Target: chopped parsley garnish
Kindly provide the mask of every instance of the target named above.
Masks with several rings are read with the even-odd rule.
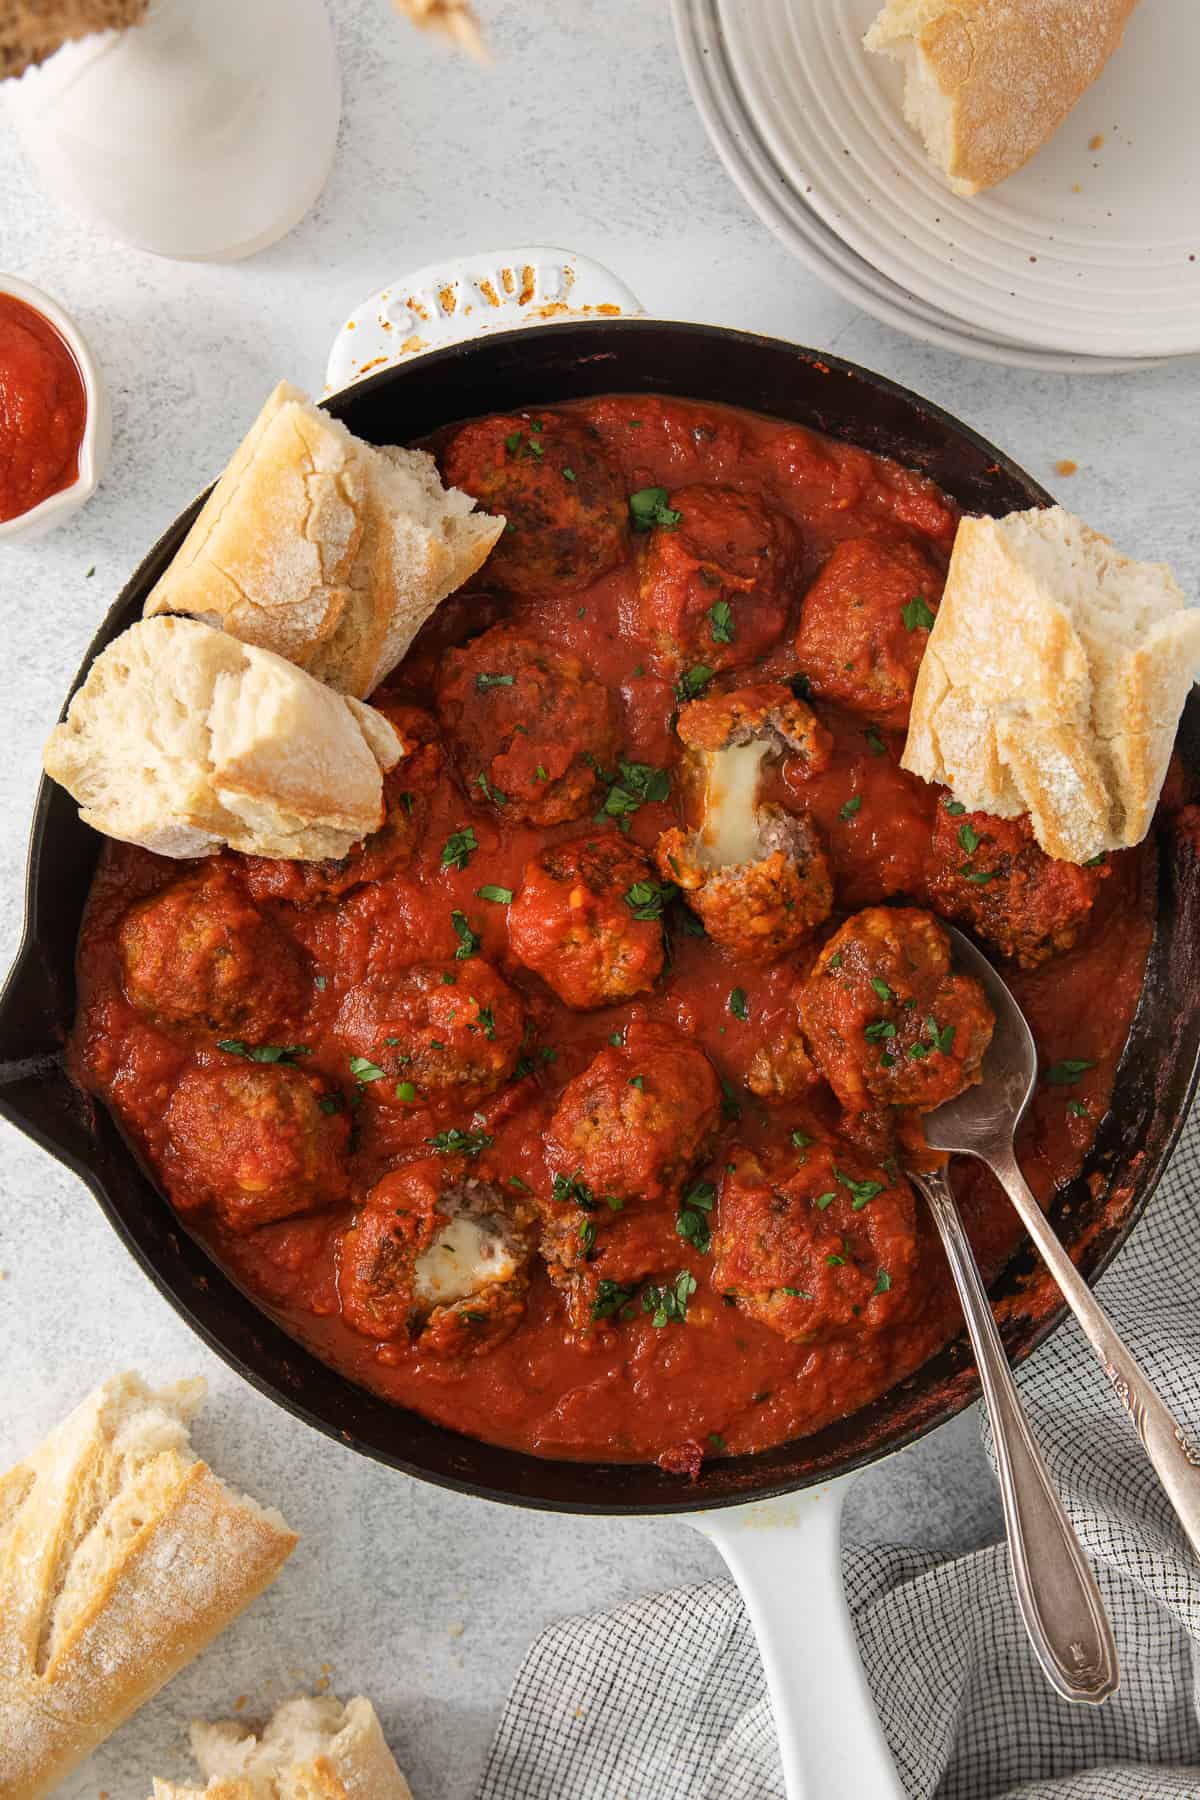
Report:
[[[958,836],[958,843],[968,856],[973,855],[982,841],[980,836],[968,822],[959,827]]]
[[[369,1084],[385,1078],[386,1071],[368,1058],[358,1055],[352,1055],[349,1060],[350,1073],[362,1084]]]
[[[485,771],[480,771],[476,778],[476,784],[481,790],[486,798],[492,802],[497,808],[503,808],[507,803],[507,795],[491,785]]]
[[[956,1027],[952,1025],[940,1028],[934,1018],[930,1015],[925,1022],[925,1027],[930,1036],[930,1048],[943,1054],[949,1054],[952,1048],[956,1032]]]
[[[846,1258],[842,1255],[834,1253],[828,1253],[825,1258],[827,1265],[832,1266],[844,1266],[846,1262]]]
[[[858,1182],[835,1166],[833,1172],[837,1181],[849,1191],[852,1197],[852,1210],[861,1210],[884,1189],[885,1183],[870,1179]]]
[[[561,471],[563,478],[571,482],[575,482],[577,478],[575,470],[565,465]]]
[[[592,1211],[598,1203],[590,1187],[582,1180],[581,1170],[576,1170],[571,1176],[555,1175],[552,1181],[552,1197],[557,1203],[566,1204],[573,1202],[585,1211]]]
[[[728,999],[728,1009],[735,1017],[744,1022],[749,1020],[749,1004],[745,989],[736,986],[730,993]]]
[[[839,808],[839,819],[847,821],[856,815],[862,806],[862,794],[854,794]]]
[[[623,1032],[618,1029],[610,1034],[608,1040],[609,1044],[613,1046],[621,1046],[623,1043]]]
[[[722,1115],[727,1119],[734,1121],[740,1120],[742,1113],[742,1107],[738,1097],[738,1091],[727,1078],[721,1077],[722,1099]]]
[[[881,736],[875,730],[869,730],[864,733],[867,745],[873,755],[882,756],[886,754],[886,746]]]
[[[480,937],[472,929],[466,917],[461,911],[456,909],[451,914],[451,919],[454,930],[460,942],[455,954],[456,960],[465,960],[474,956],[480,947]]]
[[[589,1256],[596,1243],[596,1233],[595,1226],[586,1218],[581,1223],[578,1229],[578,1237],[585,1254]]]
[[[790,1297],[796,1297],[808,1300],[812,1299],[812,1294],[791,1286],[784,1286],[779,1291]]]
[[[628,1085],[635,1088],[639,1091],[644,1091],[645,1085],[645,1077],[641,1073],[629,1079]]]
[[[518,1192],[528,1193],[532,1191],[529,1185],[520,1177],[513,1175],[509,1175],[506,1179],[508,1185]]]
[[[694,666],[682,674],[675,686],[675,695],[682,702],[689,702],[699,696],[712,678],[714,673],[713,669],[701,663]]]
[[[663,1328],[669,1323],[685,1323],[687,1315],[688,1301],[697,1288],[696,1278],[685,1270],[679,1272],[673,1283],[649,1287],[643,1292],[641,1304],[644,1312],[651,1314],[651,1324],[657,1328]]]
[[[612,1280],[604,1279],[598,1283],[597,1292],[591,1308],[591,1316],[593,1320],[617,1317],[626,1319],[632,1316],[632,1304],[636,1292],[635,1288],[622,1286]]]
[[[440,1155],[462,1154],[474,1158],[494,1143],[493,1136],[478,1130],[462,1130],[458,1128],[452,1128],[438,1133],[425,1141]]]
[[[840,969],[842,962],[842,953],[839,949],[828,961],[827,966],[828,970],[836,970]]]
[[[908,1058],[916,1060],[922,1059],[930,1053],[931,1046],[923,1042],[918,1041],[908,1046],[905,1053]]]
[[[892,1285],[890,1276],[887,1270],[881,1267],[878,1272],[873,1292],[874,1296],[888,1292]]]
[[[731,644],[735,638],[735,631],[732,608],[728,601],[718,600],[708,610],[712,641],[717,644]]]
[[[647,922],[661,917],[664,907],[673,900],[678,890],[673,883],[664,883],[651,878],[635,882],[625,893],[623,897],[637,921]]]
[[[868,1040],[875,1041],[893,1038],[896,1034],[896,1025],[890,1020],[876,1020],[864,1028],[864,1035]]]
[[[943,804],[945,809],[950,816],[960,816],[965,813],[967,809],[964,804],[952,798],[948,798]]]
[[[1105,865],[1107,860],[1107,856],[1105,852],[1101,852],[1086,861],[1082,866],[1086,868],[1091,868]]]
[[[473,826],[467,826],[455,832],[446,840],[441,853],[441,867],[461,870],[465,869],[471,857],[479,848]]]
[[[1090,1116],[1086,1105],[1078,1100],[1072,1099],[1067,1102],[1067,1109],[1072,1115],[1085,1118]]]
[[[1046,1071],[1045,1080],[1052,1085],[1070,1085],[1083,1073],[1095,1066],[1094,1062],[1076,1058],[1067,1058],[1053,1065]]]
[[[497,674],[480,671],[476,676],[476,689],[480,692],[485,692],[497,687],[512,687],[515,683],[515,675],[511,673],[503,674]]]
[[[670,791],[671,779],[668,772],[653,765],[621,760],[614,775],[597,768],[596,773],[609,790],[596,817],[601,822],[606,816],[616,820],[621,829],[628,830],[628,818],[646,803],[666,801]]]
[[[319,1110],[326,1115],[333,1115],[344,1111],[346,1103],[342,1092],[338,1091],[322,1097],[319,1102]]]
[[[263,1064],[290,1063],[311,1054],[310,1049],[302,1045],[274,1045],[250,1046],[243,1040],[231,1038],[217,1041],[217,1048],[250,1061]]]
[[[396,1097],[406,1104],[413,1104],[417,1097],[417,1091],[413,1083],[406,1081],[402,1081],[396,1084],[395,1093]]]
[[[447,971],[443,971],[441,977],[441,981],[443,985],[456,985],[458,978],[457,974]]]
[[[676,1221],[676,1233],[691,1245],[699,1254],[706,1254],[710,1250],[711,1238],[710,1223],[707,1215],[712,1209],[716,1196],[715,1185],[708,1181],[697,1181],[682,1198]]]
[[[999,876],[999,870],[972,870],[968,864],[963,864],[958,871],[967,881],[977,885],[986,885]]]
[[[727,1445],[723,1437],[719,1433],[713,1432],[708,1433],[708,1441],[714,1448],[720,1452],[726,1451]]]
[[[319,975],[315,977],[314,985],[318,991],[325,991],[328,985],[327,978],[323,975]]]
[[[887,1002],[897,998],[888,984],[880,978],[874,976],[871,980],[871,985],[877,996],[883,1001]]]
[[[543,765],[539,763],[536,767],[535,772],[535,779],[543,782],[549,779],[548,772]]]
[[[647,487],[629,495],[628,504],[632,527],[635,532],[647,532],[656,527],[670,529],[675,527],[682,521],[683,513],[668,506],[668,490],[663,487]]]
[[[798,1149],[807,1148],[813,1141],[812,1137],[801,1129],[795,1129],[790,1133],[792,1146]]]
[[[916,595],[900,609],[905,627],[910,632],[919,629],[930,630],[935,622],[935,616],[922,596]]]
[[[811,680],[804,672],[798,672],[788,679],[787,683],[794,697],[801,700],[808,700],[811,695]]]
[[[834,1190],[829,1190],[815,1197],[813,1202],[817,1209],[824,1212],[833,1202],[836,1197]]]
[[[513,890],[493,884],[484,884],[476,890],[477,897],[493,903],[507,905],[511,903],[513,898]]]
[[[496,1026],[493,1006],[478,1008],[478,1017],[486,1038],[490,1041],[496,1039]]]

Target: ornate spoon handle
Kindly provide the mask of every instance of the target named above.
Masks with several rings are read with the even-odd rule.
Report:
[[[1010,1149],[1007,1155],[990,1155],[985,1159],[1002,1184],[1095,1353],[1120,1402],[1132,1422],[1195,1553],[1200,1558],[1200,1455],[1115,1329],[1107,1314],[1078,1272],[1030,1190]]]
[[[910,1179],[923,1190],[937,1225],[967,1322],[991,1422],[1016,1595],[1030,1641],[1051,1684],[1068,1701],[1102,1703],[1119,1685],[1117,1655],[1111,1627],[1092,1572],[1032,1437],[983,1285],[948,1181],[941,1171],[929,1174],[910,1172]]]

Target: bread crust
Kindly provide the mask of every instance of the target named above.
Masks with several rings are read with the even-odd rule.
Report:
[[[504,527],[504,520],[475,512],[470,497],[442,486],[433,458],[423,452],[367,445],[286,382],[277,386],[208,498],[171,563],[146,600],[144,617],[170,612],[189,616],[284,657],[342,693],[365,699],[401,659],[421,625],[444,598],[479,569]]]
[[[1200,611],[1189,609],[1168,568],[1123,558],[1105,538],[1059,508],[1013,514],[1002,520],[965,518],[959,526],[941,605],[919,670],[902,765],[928,781],[942,783],[968,808],[1010,818],[1029,812],[1038,843],[1051,856],[1082,865],[1099,854],[1141,842],[1150,827],[1182,712],[1200,656]]]
[[[191,1734],[193,1753],[208,1782],[204,1788],[186,1787],[155,1780],[152,1800],[412,1800],[411,1792],[388,1747],[372,1704],[360,1695],[343,1706],[332,1696],[299,1697],[283,1702],[259,1736],[239,1721],[193,1722]]]
[[[328,688],[285,660],[191,619],[168,616],[140,621],[102,651],[46,747],[43,766],[80,802],[81,817],[97,830],[173,858],[210,854],[224,845],[248,853],[298,860],[339,857],[381,825],[384,811],[382,775],[400,759],[403,746],[383,714]]]
[[[273,1580],[298,1540],[281,1518],[234,1494],[190,1451],[185,1424],[202,1397],[203,1383],[184,1383],[154,1395],[132,1374],[100,1386],[29,1458],[0,1479],[0,1791],[10,1800],[38,1800],[214,1638]]]
[[[864,39],[867,49],[898,55],[906,64],[905,115],[910,125],[924,137],[928,151],[956,192],[969,196],[996,185],[1024,165],[1059,127],[1118,47],[1137,0],[890,0]]]

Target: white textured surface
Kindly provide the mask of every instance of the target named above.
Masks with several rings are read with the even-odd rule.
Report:
[[[319,209],[295,234],[258,259],[229,268],[171,265],[102,242],[42,202],[0,122],[0,265],[49,289],[80,319],[110,382],[116,419],[110,478],[80,517],[40,545],[0,552],[5,635],[0,813],[0,963],[16,948],[25,840],[40,746],[97,619],[146,546],[216,470],[281,374],[318,389],[331,336],[349,311],[397,270],[503,241],[566,243],[609,264],[656,313],[741,325],[835,350],[922,390],[989,434],[1130,554],[1168,558],[1193,599],[1200,584],[1200,531],[1194,470],[1200,367],[1091,379],[1026,375],[969,363],[907,341],[857,314],[790,261],[729,185],[689,108],[664,7],[625,0],[482,0],[497,63],[479,70],[421,42],[393,19],[386,0],[333,0],[347,95],[340,158]],[[66,1800],[145,1800],[149,1772],[182,1773],[188,1717],[222,1712],[244,1693],[265,1702],[330,1666],[338,1692],[371,1692],[420,1800],[468,1800],[503,1693],[533,1632],[550,1619],[714,1572],[710,1549],[674,1524],[581,1522],[497,1510],[406,1481],[317,1438],[248,1390],[207,1353],[141,1278],[79,1183],[0,1126],[0,1465],[25,1449],[100,1377],[130,1364],[159,1379],[204,1371],[214,1389],[196,1436],[227,1475],[281,1505],[306,1539],[272,1593],[65,1787]],[[865,1477],[850,1502],[850,1530],[863,1537],[965,1547],[996,1526],[990,1488],[968,1419]],[[1080,464],[1071,481],[1053,474],[1062,456]]]

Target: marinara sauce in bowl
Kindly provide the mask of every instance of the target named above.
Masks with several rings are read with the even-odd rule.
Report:
[[[39,536],[77,511],[94,492],[107,459],[111,433],[109,412],[99,373],[85,341],[73,322],[48,296],[18,280],[0,276],[0,543]]]

